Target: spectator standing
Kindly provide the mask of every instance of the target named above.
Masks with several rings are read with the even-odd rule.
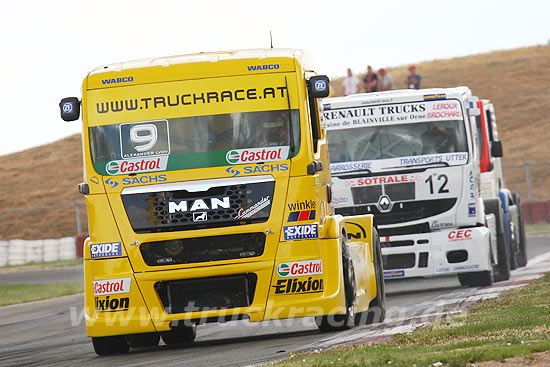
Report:
[[[369,64],[368,68],[367,73],[363,79],[363,85],[365,89],[365,92],[369,93],[370,92],[377,92],[378,88],[378,78],[377,74],[372,71],[372,68]]]
[[[379,91],[393,90],[395,89],[394,82],[392,76],[386,72],[384,68],[380,68],[378,72],[380,76],[378,86]]]
[[[421,76],[417,74],[416,73],[416,67],[415,65],[411,65],[408,69],[410,73],[407,78],[406,83],[408,88],[411,89],[420,89]]]
[[[356,76],[354,76],[350,68],[348,68],[347,71],[348,76],[342,80],[342,85],[344,88],[344,92],[345,96],[358,93],[358,88],[360,81]]]

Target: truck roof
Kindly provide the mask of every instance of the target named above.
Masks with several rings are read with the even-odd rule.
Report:
[[[140,68],[147,68],[159,66],[166,67],[172,65],[191,63],[210,62],[214,63],[219,61],[232,60],[257,59],[260,60],[270,58],[291,58],[296,59],[308,70],[312,70],[311,63],[309,56],[304,50],[298,49],[269,48],[267,49],[252,49],[225,51],[209,52],[201,52],[197,53],[163,57],[149,58],[131,61],[108,64],[97,67],[91,70],[87,75]]]
[[[393,90],[380,92],[362,93],[341,97],[333,97],[328,99],[324,99],[324,104],[330,104],[329,108],[335,106],[342,107],[362,105],[407,102],[422,101],[430,99],[432,100],[437,99],[460,98],[464,96],[470,96],[471,92],[469,88],[464,86],[449,88],[439,88],[421,89],[417,90],[413,89]]]

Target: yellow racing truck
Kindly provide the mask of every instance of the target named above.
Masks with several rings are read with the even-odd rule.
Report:
[[[78,120],[82,110],[84,179],[78,190],[86,196],[90,236],[84,243],[86,330],[98,355],[128,352],[130,348],[158,345],[161,337],[165,344],[189,344],[195,339],[197,324],[245,319],[251,322],[314,316],[320,331],[347,329],[355,324],[380,322],[386,313],[380,246],[372,214],[344,218],[334,214],[326,135],[318,100],[329,95],[329,78],[315,74],[305,51],[286,49],[261,49],[206,53],[142,60],[102,66],[89,72],[82,84],[82,100],[70,96],[59,103],[62,118],[66,121]]]

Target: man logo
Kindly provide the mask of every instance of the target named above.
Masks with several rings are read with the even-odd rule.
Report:
[[[392,203],[390,199],[387,195],[381,195],[378,201],[378,206],[380,211],[382,212],[386,212],[390,211],[392,207]]]
[[[193,213],[193,221],[196,222],[200,222],[207,221],[207,212],[195,212],[197,213]]]

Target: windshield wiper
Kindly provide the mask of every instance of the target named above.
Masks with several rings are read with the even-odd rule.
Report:
[[[336,177],[353,178],[348,176],[360,177],[372,175],[372,171],[369,169],[364,168],[366,169],[358,169],[349,171],[331,172],[332,176]]]
[[[386,170],[390,169],[407,168],[415,167],[430,166],[449,166],[451,165],[447,162],[432,162],[430,163],[422,163],[409,165],[403,166],[399,166],[389,167],[383,168]]]

